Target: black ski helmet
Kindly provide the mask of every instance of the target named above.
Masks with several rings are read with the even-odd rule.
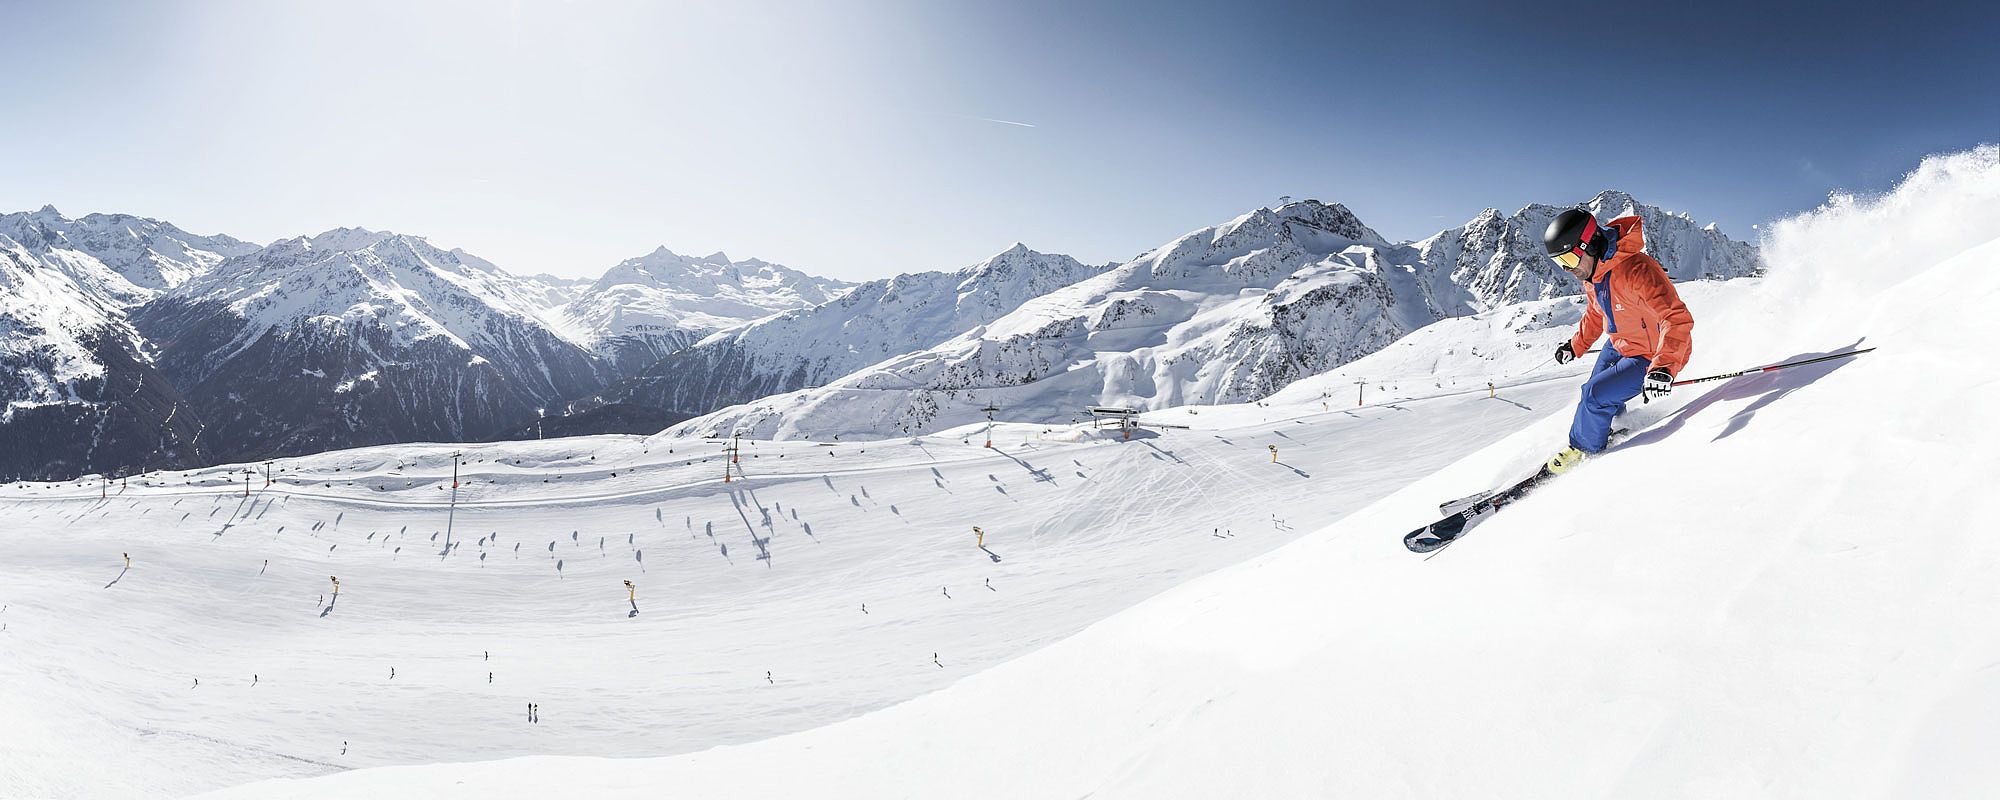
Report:
[[[1572,208],[1561,213],[1549,224],[1544,233],[1545,252],[1552,258],[1579,250],[1593,258],[1602,259],[1608,239],[1592,214],[1582,208]]]

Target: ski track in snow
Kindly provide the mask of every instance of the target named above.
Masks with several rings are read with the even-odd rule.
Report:
[[[0,524],[17,535],[19,558],[0,566],[9,638],[0,673],[39,688],[9,727],[12,739],[46,743],[51,762],[1,774],[0,794],[182,792],[343,768],[548,754],[632,756],[685,752],[807,729],[903,701],[1058,639],[1180,581],[1284,544],[1538,414],[1477,395],[1346,410],[1244,406],[1204,410],[1204,428],[1130,440],[1045,441],[1042,426],[1002,425],[992,451],[979,446],[978,432],[858,444],[744,443],[743,479],[723,484],[717,446],[613,437],[468,446],[458,507],[449,507],[450,445],[368,448],[287,460],[271,489],[256,476],[246,499],[239,466],[128,484],[100,500],[97,484],[0,488]],[[1510,390],[1510,399],[1546,414],[1574,394],[1567,381],[1542,381]],[[85,770],[86,742],[115,742],[124,756]],[[622,579],[637,583],[637,616],[630,616]],[[130,572],[106,589],[125,551],[134,559]],[[541,704],[541,723],[524,722],[527,702]],[[342,589],[328,612],[329,575]],[[971,525],[986,530],[985,548],[975,547]]]

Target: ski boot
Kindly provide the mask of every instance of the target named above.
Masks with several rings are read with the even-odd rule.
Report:
[[[1561,474],[1582,461],[1587,456],[1584,452],[1574,447],[1569,447],[1551,457],[1545,464],[1545,469],[1552,475]]]

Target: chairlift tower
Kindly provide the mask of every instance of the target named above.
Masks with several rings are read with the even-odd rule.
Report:
[[[988,405],[981,409],[986,415],[985,448],[993,448],[992,433],[994,422],[994,414],[1002,409],[989,401]]]
[[[739,477],[740,475],[740,466],[734,466],[740,464],[740,440],[741,430],[732,430],[730,442],[724,446],[724,453],[726,457],[723,459],[724,477],[724,482],[729,484],[732,480],[732,466]]]

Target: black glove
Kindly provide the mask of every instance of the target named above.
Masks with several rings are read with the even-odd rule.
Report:
[[[1555,360],[1559,365],[1568,363],[1577,357],[1570,342],[1564,341],[1557,349],[1555,355]]]
[[[1663,397],[1672,391],[1673,375],[1663,368],[1656,368],[1647,373],[1642,390],[1642,398],[1645,403],[1656,397]]]

